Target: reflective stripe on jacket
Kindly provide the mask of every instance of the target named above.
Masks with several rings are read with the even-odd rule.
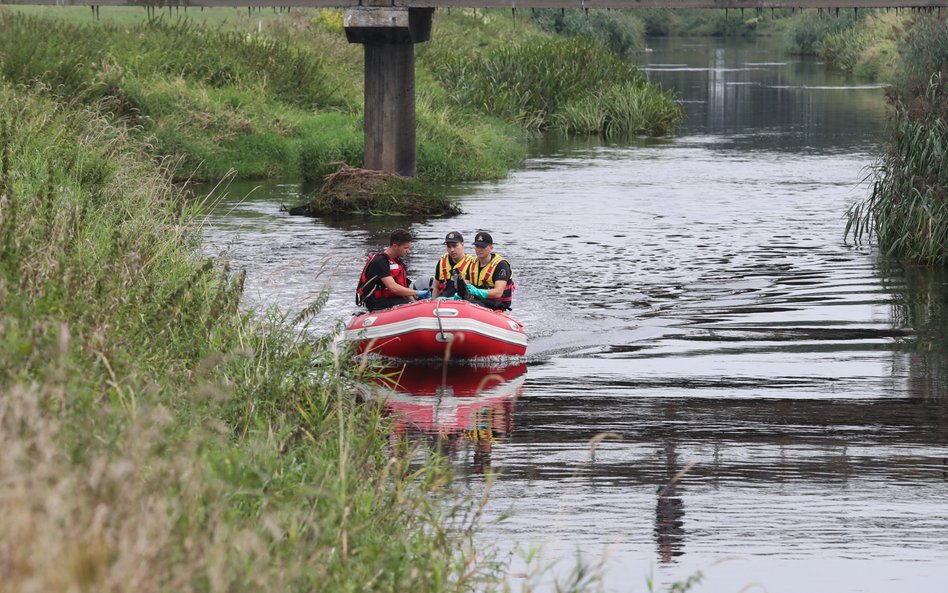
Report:
[[[438,282],[439,292],[444,292],[448,280],[450,280],[452,270],[457,270],[460,277],[466,281],[473,281],[470,272],[473,264],[477,262],[477,258],[473,255],[469,254],[465,254],[459,262],[452,264],[449,256],[446,252],[439,261],[437,268],[437,275],[436,279]]]
[[[476,257],[471,267],[471,276],[472,282],[477,288],[490,289],[494,287],[493,275],[498,265],[502,262],[508,261],[501,256],[494,253],[492,259],[486,265],[482,267]],[[511,277],[507,279],[507,283],[502,295],[495,299],[488,299],[489,301],[502,303],[509,307],[512,301],[512,295],[516,288],[513,280],[512,267],[511,270]]]

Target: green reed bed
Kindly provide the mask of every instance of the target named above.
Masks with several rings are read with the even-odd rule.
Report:
[[[884,253],[893,257],[919,263],[948,263],[948,203],[946,196],[948,181],[948,85],[941,75],[934,75],[924,89],[924,93],[913,99],[895,98],[890,145],[873,172],[872,192],[866,200],[851,207],[846,231],[856,242],[875,241]]]
[[[569,132],[614,135],[643,133],[668,134],[681,119],[681,112],[670,95],[654,88],[634,65],[609,51],[599,42],[583,38],[555,39],[492,48],[480,54],[448,55],[430,66],[458,104],[471,106],[533,130],[559,129]],[[672,114],[666,118],[642,124],[658,113]]]
[[[493,575],[470,547],[470,506],[443,502],[449,483],[437,457],[409,466],[410,456],[389,448],[379,408],[355,403],[350,386],[361,372],[344,353],[304,338],[282,315],[255,316],[238,310],[243,280],[222,262],[199,255],[195,205],[171,181],[171,170],[154,167],[139,139],[81,103],[64,104],[50,98],[49,88],[18,89],[0,85],[0,476],[0,592],[11,591],[465,591]],[[324,297],[316,296],[299,323],[317,313]]]

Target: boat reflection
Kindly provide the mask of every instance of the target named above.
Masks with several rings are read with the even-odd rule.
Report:
[[[371,395],[382,400],[386,411],[392,415],[392,438],[396,441],[422,442],[446,455],[453,461],[468,465],[471,471],[480,473],[489,467],[493,445],[513,433],[515,401],[522,394],[527,366],[522,363],[504,367],[407,365],[387,368],[373,380],[376,386]]]

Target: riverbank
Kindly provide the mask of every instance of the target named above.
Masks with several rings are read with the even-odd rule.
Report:
[[[179,160],[176,174],[187,179],[216,181],[233,169],[240,178],[300,177],[316,181],[334,170],[333,162],[362,166],[362,48],[346,43],[339,10],[301,10],[258,18],[249,12],[246,18],[218,24],[162,18],[133,22],[125,10],[118,21],[89,22],[88,12],[67,13],[74,22],[49,17],[58,10],[0,10],[2,77],[14,85],[40,79],[63,99],[76,100],[138,128],[156,157]],[[579,81],[561,90],[556,102],[532,107],[544,120],[524,119],[519,113],[482,104],[480,97],[463,94],[454,80],[456,62],[467,57],[488,67],[497,65],[497,53],[512,44],[514,52],[549,51],[542,63],[542,71],[559,71],[575,56],[576,46],[525,22],[515,22],[496,11],[438,11],[431,43],[420,44],[417,76],[418,175],[424,181],[484,180],[504,177],[525,155],[523,140],[530,130],[561,126],[579,133],[668,134],[678,122],[672,98],[647,84],[641,75],[625,74],[612,85],[602,85],[600,80]],[[641,112],[648,125],[614,119],[612,125],[587,130],[565,123],[559,109],[568,103],[609,101],[608,88],[619,85],[660,105],[666,113],[653,122],[651,112]],[[533,77],[517,81],[526,88],[505,86],[503,78],[491,79],[482,71],[475,74],[480,89],[525,101],[531,90],[548,81]],[[612,64],[613,56],[603,45],[586,45],[584,65]],[[37,52],[32,42],[40,35],[49,41]]]
[[[356,403],[349,385],[363,372],[347,355],[292,328],[308,324],[324,303],[325,293],[312,295],[311,304],[293,321],[280,313],[244,312],[239,309],[244,274],[231,272],[225,261],[202,258],[197,241],[198,207],[171,180],[173,169],[156,167],[136,135],[85,106],[55,101],[45,85],[29,89],[0,86],[0,430],[0,513],[1,590],[180,591],[465,591],[494,575],[490,557],[470,546],[471,522],[455,520],[470,505],[451,495],[450,478],[438,456],[415,460],[410,451],[389,445],[380,408]]]

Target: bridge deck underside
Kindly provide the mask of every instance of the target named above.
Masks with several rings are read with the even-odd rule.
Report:
[[[540,8],[629,9],[648,8],[716,9],[820,8],[830,10],[840,8],[938,8],[948,5],[948,0],[702,0],[387,0],[172,0],[0,0],[0,5],[112,6],[129,6],[163,8],[170,7],[332,7],[343,8],[363,6],[431,7],[438,8],[513,8],[521,9]]]

